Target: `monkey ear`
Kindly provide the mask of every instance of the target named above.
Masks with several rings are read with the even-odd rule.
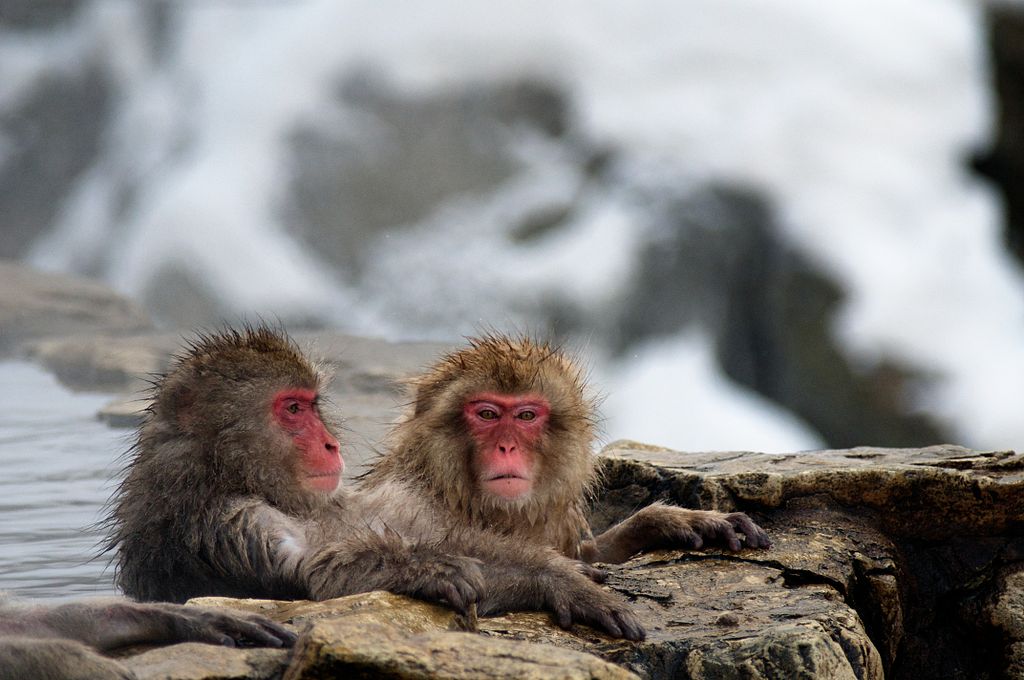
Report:
[[[425,376],[412,376],[400,380],[399,383],[406,393],[413,408],[413,416],[416,417],[420,416],[428,410],[431,402],[430,383]]]
[[[194,410],[196,405],[197,395],[194,389],[182,383],[174,385],[165,385],[160,389],[157,406],[159,412],[166,421],[174,423],[182,430],[190,433],[193,425],[196,421]]]

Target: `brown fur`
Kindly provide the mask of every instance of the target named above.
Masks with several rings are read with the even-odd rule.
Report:
[[[117,583],[134,598],[179,601],[202,595],[296,599],[323,599],[378,589],[444,602],[464,611],[477,602],[482,614],[525,609],[549,609],[563,626],[576,621],[598,626],[614,635],[639,639],[644,631],[621,602],[589,581],[576,565],[548,548],[510,550],[495,533],[452,521],[396,484],[362,492],[341,488],[331,494],[310,492],[299,483],[296,444],[270,416],[273,395],[284,389],[301,388],[320,392],[324,387],[323,371],[303,356],[285,334],[261,326],[198,338],[155,385],[153,406],[142,427],[125,478],[111,504],[109,548],[117,551]]]
[[[594,540],[587,518],[587,508],[597,480],[597,469],[592,449],[595,433],[596,407],[579,364],[557,346],[523,337],[489,335],[470,340],[469,346],[446,355],[422,375],[411,380],[412,404],[409,414],[390,433],[386,452],[363,477],[365,488],[374,489],[386,483],[402,482],[456,521],[540,545],[552,546],[571,558],[589,561],[621,562],[637,552],[664,547],[701,547],[706,539],[719,539],[735,550],[741,546],[736,530],[745,534],[749,546],[768,547],[767,535],[743,514],[683,509],[661,504],[648,506]],[[512,504],[482,492],[472,470],[475,444],[462,418],[463,406],[471,394],[493,392],[509,396],[538,393],[550,400],[551,412],[548,427],[537,447],[535,484],[528,497]]]
[[[590,535],[585,509],[597,476],[590,449],[596,423],[594,398],[588,394],[581,368],[557,347],[523,338],[488,336],[469,341],[470,346],[445,356],[426,373],[409,381],[414,400],[411,413],[396,427],[389,441],[391,454],[383,457],[365,477],[369,487],[386,478],[405,480],[428,495],[435,504],[473,525],[528,539],[538,544],[554,546],[566,555],[578,559],[580,542]],[[509,394],[541,393],[549,399],[551,410],[548,430],[540,443],[537,482],[529,498],[519,504],[490,503],[478,496],[470,462],[474,445],[466,435],[461,406],[471,393],[487,391]]]

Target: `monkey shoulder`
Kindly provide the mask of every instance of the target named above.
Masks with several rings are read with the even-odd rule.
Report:
[[[344,502],[346,515],[379,534],[394,531],[404,535],[413,535],[423,538],[436,534],[441,535],[450,522],[445,513],[409,483],[395,479],[385,479],[371,486],[361,486],[349,492]]]

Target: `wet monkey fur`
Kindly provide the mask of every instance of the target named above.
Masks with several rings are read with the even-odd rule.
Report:
[[[585,622],[618,637],[641,639],[645,632],[623,602],[588,580],[584,566],[540,545],[523,548],[486,529],[471,526],[413,496],[397,495],[391,490],[352,490],[341,485],[342,449],[319,399],[327,380],[319,366],[307,359],[284,333],[261,325],[199,337],[174,361],[168,373],[156,383],[151,408],[139,432],[125,478],[112,500],[108,548],[116,551],[116,582],[126,593],[139,599],[179,602],[200,595],[318,600],[379,589],[446,604],[466,613],[475,603],[481,615],[516,610],[550,610],[562,626]]]
[[[12,602],[0,597],[0,680],[14,680],[58,678],[65,680],[77,678],[93,680],[134,677],[122,664],[101,654],[124,646],[145,643],[201,642],[227,646],[242,644],[275,647],[291,646],[297,637],[286,629],[262,617],[219,609],[171,604],[143,604],[117,598],[78,601],[51,605]]]
[[[525,338],[490,335],[471,340],[468,346],[446,356],[411,383],[413,395],[412,411],[391,432],[387,450],[360,482],[368,489],[391,488],[393,493],[417,498],[465,524],[489,529],[532,544],[552,546],[565,555],[588,562],[621,563],[637,553],[658,548],[698,548],[716,541],[731,549],[770,547],[769,536],[743,513],[691,510],[658,503],[646,507],[594,538],[587,519],[588,503],[598,476],[591,448],[595,438],[595,405],[578,364],[559,348]]]

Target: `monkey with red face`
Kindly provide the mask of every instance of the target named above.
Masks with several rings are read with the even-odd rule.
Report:
[[[416,497],[468,525],[487,528],[538,545],[552,546],[567,556],[591,562],[620,563],[640,552],[660,548],[699,548],[710,542],[720,542],[732,550],[770,547],[769,536],[743,513],[691,510],[658,503],[646,507],[594,538],[587,517],[588,503],[598,479],[593,450],[596,409],[578,365],[559,348],[525,339],[494,335],[472,340],[469,346],[447,355],[424,374],[412,380],[412,412],[391,432],[388,450],[363,477],[362,484],[369,489],[390,488],[392,493]]]
[[[378,589],[446,603],[465,613],[476,603],[481,614],[534,609],[553,611],[560,624],[587,623],[620,637],[640,640],[645,632],[625,604],[590,581],[578,564],[541,545],[526,549],[509,544],[493,532],[438,512],[414,496],[347,489],[339,484],[344,465],[338,441],[319,401],[325,377],[283,333],[262,327],[199,337],[155,385],[152,405],[141,429],[126,475],[111,504],[109,548],[117,550],[117,584],[138,599],[180,601],[202,595],[318,600]]]

